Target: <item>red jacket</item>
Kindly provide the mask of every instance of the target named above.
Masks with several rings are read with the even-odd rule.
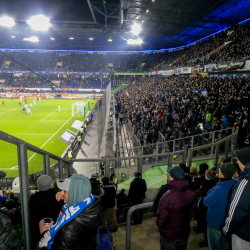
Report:
[[[168,182],[169,190],[164,194],[160,200],[158,209],[157,214],[157,218],[156,223],[159,229],[160,234],[166,239],[172,241],[183,238],[187,237],[190,233],[190,218],[195,216],[196,208],[196,202],[195,193],[189,188],[189,182],[186,180],[173,180]]]

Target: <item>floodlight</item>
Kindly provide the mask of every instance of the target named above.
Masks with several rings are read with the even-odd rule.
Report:
[[[69,37],[70,40],[74,40],[74,37]]]
[[[90,36],[89,40],[92,41],[95,39],[91,37]]]
[[[15,38],[15,36],[11,36],[11,38]]]
[[[146,13],[149,13],[149,10],[147,8]]]
[[[50,23],[50,19],[47,17],[43,15],[38,15],[31,17],[27,22],[31,27],[33,29],[36,31],[47,31],[51,25]]]
[[[110,38],[107,40],[110,42],[112,42],[112,39]]]
[[[141,41],[143,40],[139,38],[137,39],[131,39],[127,40],[127,44],[136,45],[141,45],[143,41]]]
[[[8,27],[12,27],[15,23],[14,19],[10,18],[12,17],[5,16],[3,17],[1,17],[0,20],[0,25],[3,26]]]
[[[134,33],[132,34],[136,36],[137,35],[141,32],[141,25],[136,23],[132,26],[132,31],[130,32]]]
[[[24,38],[23,41],[36,42],[38,42],[39,41],[38,37],[34,36],[32,36],[28,38]]]
[[[51,37],[50,40],[55,40],[55,38]]]

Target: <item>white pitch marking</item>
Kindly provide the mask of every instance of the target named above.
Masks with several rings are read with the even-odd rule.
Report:
[[[50,121],[66,121],[64,120],[45,120],[45,122]]]
[[[2,113],[0,113],[0,115],[14,110],[22,108],[20,107],[18,108],[12,109]]]
[[[57,110],[48,115],[40,120],[41,121],[42,121],[47,117],[51,115],[57,111],[59,110],[57,108]]]
[[[72,119],[72,115],[57,131],[39,148],[42,149],[54,136],[60,131],[63,126],[65,126],[66,123],[71,119]],[[29,162],[36,154],[36,153],[32,155],[28,160]]]
[[[9,134],[16,135],[36,135],[34,136],[42,135],[40,136],[49,135],[54,135],[52,134],[36,134],[22,133],[11,133]]]

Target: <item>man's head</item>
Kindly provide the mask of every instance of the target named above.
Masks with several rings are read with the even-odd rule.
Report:
[[[227,163],[225,163],[221,164],[220,169],[219,167],[219,172],[218,177],[221,178],[232,178],[233,176],[237,171],[237,169],[233,163],[229,162]]]
[[[179,167],[171,167],[173,168],[169,168],[168,167],[167,172],[169,175],[168,181],[169,180],[183,180],[185,177],[185,173],[183,169]]]
[[[136,171],[134,174],[135,178],[138,179],[136,178],[141,178],[142,176],[141,172],[140,171]]]
[[[41,175],[37,180],[37,186],[40,192],[41,191],[48,191],[50,188],[52,184],[52,182],[53,182],[51,177],[47,175]]]
[[[90,181],[86,176],[79,174],[74,174],[73,176],[64,180],[58,180],[57,182],[58,188],[62,190],[63,192],[63,196],[64,202],[68,204],[66,205],[69,207],[73,206],[86,199],[90,196],[91,192],[91,185]]]
[[[205,174],[205,171],[208,170],[209,166],[205,163],[201,163],[203,164],[200,164],[199,169],[199,173],[200,175]]]
[[[0,179],[4,178],[6,175],[6,173],[2,171],[0,171]]]
[[[237,162],[241,170],[241,171],[245,171],[247,169],[245,168],[250,169],[250,148],[244,148],[240,150],[239,150],[237,154],[237,158],[238,160]],[[245,166],[248,165],[247,167]]]
[[[105,176],[104,177],[103,176],[101,180],[103,184],[104,185],[108,185],[109,183],[109,177]]]

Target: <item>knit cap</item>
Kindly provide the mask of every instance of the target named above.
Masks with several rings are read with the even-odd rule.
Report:
[[[250,148],[246,147],[248,148],[244,148],[238,151],[237,157],[240,162],[245,166],[248,163],[250,163]]]
[[[233,176],[238,170],[233,163],[229,162],[230,163],[225,163],[220,166],[221,173],[227,178],[232,178]]]

